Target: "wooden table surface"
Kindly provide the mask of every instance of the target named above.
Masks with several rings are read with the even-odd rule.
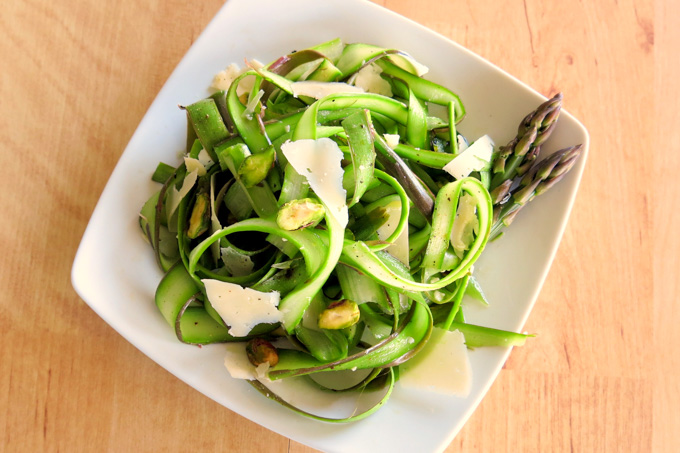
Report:
[[[680,6],[677,1],[557,0],[380,0],[380,4],[457,41],[547,95],[560,90],[566,94],[566,108],[586,124],[592,139],[589,160],[564,239],[526,330],[541,333],[528,347],[515,350],[486,397],[447,452],[663,452],[680,451],[680,327],[678,276],[680,190],[674,170],[680,166],[680,57]],[[314,450],[271,432],[213,402],[170,375],[119,336],[78,297],[70,285],[70,267],[89,218],[107,180],[144,113],[179,60],[222,5],[222,0],[183,1],[5,0],[0,17],[2,177],[0,304],[0,451],[164,451],[305,452]]]

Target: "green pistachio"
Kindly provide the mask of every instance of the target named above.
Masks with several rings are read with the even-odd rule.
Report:
[[[278,212],[276,221],[279,227],[285,230],[290,231],[297,230],[303,228],[316,226],[324,217],[325,211],[324,206],[320,203],[314,200],[307,198],[289,201],[281,207]]]
[[[276,153],[273,147],[271,147],[260,153],[248,155],[238,169],[238,173],[241,180],[246,188],[252,187],[264,180],[275,162]]]
[[[187,237],[194,239],[198,237],[208,229],[210,217],[210,200],[207,192],[202,191],[197,193],[189,220],[189,223],[187,231]]]
[[[323,329],[330,329],[335,330],[347,328],[357,323],[360,318],[360,313],[358,305],[354,302],[348,299],[344,299],[331,304],[319,315],[318,322],[319,327]]]

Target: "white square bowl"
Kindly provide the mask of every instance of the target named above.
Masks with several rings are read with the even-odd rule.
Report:
[[[223,365],[224,348],[218,344],[200,348],[180,344],[155,307],[153,294],[162,274],[140,232],[137,217],[142,204],[158,188],[149,178],[159,161],[173,163],[184,146],[187,119],[177,106],[205,97],[214,74],[245,57],[266,62],[291,51],[339,37],[346,42],[363,42],[407,51],[431,69],[427,77],[459,93],[468,111],[459,129],[471,140],[487,133],[500,145],[513,138],[520,120],[546,98],[468,50],[399,15],[362,0],[229,0],[186,54],[155,99],[124,152],[102,194],[83,237],[72,269],[72,283],[77,292],[104,320],[141,351],[183,381],[229,409],[291,439],[327,452],[367,452],[436,451],[445,449],[487,392],[508,356],[510,348],[483,348],[470,352],[473,375],[472,393],[466,398],[444,397],[397,387],[388,403],[370,418],[351,424],[331,424],[304,418],[263,397],[247,383],[230,378]],[[537,297],[561,239],[575,197],[588,152],[588,134],[584,127],[567,112],[563,110],[557,127],[544,149],[544,154],[582,142],[585,149],[575,167],[556,187],[527,206],[501,240],[488,245],[475,270],[492,305],[484,310],[471,305],[465,310],[469,322],[516,331],[521,329]]]

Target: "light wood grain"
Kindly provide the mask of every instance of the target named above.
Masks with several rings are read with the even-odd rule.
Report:
[[[458,0],[385,0],[376,2],[463,44],[545,94],[564,91],[566,108],[585,123],[592,137],[590,157],[565,237],[526,329],[540,335],[525,348],[516,349],[480,407],[446,451],[453,452],[648,452],[680,451],[680,352],[679,274],[680,187],[674,172],[680,167],[680,57],[680,6],[677,1],[585,0],[466,1]],[[221,1],[189,2],[152,0],[144,2],[7,0],[0,14],[2,75],[0,79],[2,200],[0,248],[2,252],[0,322],[0,451],[152,451],[309,452],[313,450],[271,432],[227,410],[177,380],[122,339],[79,299],[70,285],[70,267],[85,226],[108,177],[141,118],[173,68],[221,6]],[[405,451],[418,451],[417,446],[405,446]]]
[[[680,424],[680,354],[673,345],[680,344],[680,330],[677,323],[680,318],[680,293],[678,255],[680,251],[680,238],[678,231],[680,224],[680,186],[673,170],[680,167],[680,113],[670,100],[680,96],[680,60],[678,56],[680,5],[668,3],[656,4],[654,107],[657,119],[654,129],[657,152],[653,152],[653,180],[670,182],[654,184],[649,192],[651,200],[648,210],[651,217],[654,237],[653,246],[653,292],[654,296],[653,321],[654,349],[652,365],[649,375],[653,391],[653,418],[652,447],[654,451],[676,451],[680,443],[678,432]]]

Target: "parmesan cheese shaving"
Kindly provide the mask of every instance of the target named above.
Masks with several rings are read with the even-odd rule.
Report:
[[[262,68],[264,65],[257,60],[251,60],[247,63],[251,66],[242,68],[234,63],[230,64],[227,68],[214,76],[211,86],[214,90],[228,90],[235,79],[245,72],[251,69],[251,68],[256,69]],[[250,76],[244,78],[239,84],[237,88],[237,95],[240,96],[251,91],[254,85],[255,78]]]
[[[461,135],[458,135],[457,137],[458,149],[459,153],[465,150],[469,147],[469,145],[465,138]]]
[[[198,161],[204,166],[206,170],[210,169],[214,163],[209,153],[205,149],[201,149],[197,157]]]
[[[237,337],[246,336],[256,325],[264,323],[276,323],[282,321],[282,314],[277,308],[281,297],[278,292],[265,293],[248,288],[244,288],[235,284],[212,279],[203,279],[202,282],[205,286],[207,297],[213,307],[228,326],[230,335]]]
[[[400,137],[398,134],[385,134],[383,135],[385,139],[385,140],[390,148],[394,149],[395,148],[399,145]]]
[[[197,159],[189,157],[184,157],[184,161],[188,172],[195,172],[199,177],[206,175],[206,169],[204,165]]]
[[[234,80],[241,74],[241,70],[238,65],[233,63],[224,70],[215,75],[212,82],[211,87],[216,90],[228,90]]]
[[[376,65],[372,64],[361,69],[356,75],[354,79],[354,85],[361,88],[367,92],[381,95],[389,97],[393,96],[391,85],[380,76],[383,70]]]
[[[363,89],[345,83],[337,82],[330,83],[313,81],[302,81],[298,82],[293,82],[291,85],[294,97],[305,96],[312,97],[316,99],[320,99],[332,94],[343,93],[364,93]]]
[[[493,152],[494,142],[488,135],[484,135],[477,140],[470,146],[455,157],[447,164],[442,169],[458,180],[467,177],[470,173],[488,168]]]
[[[178,191],[173,184],[172,190],[169,194],[169,201],[166,207],[167,220],[170,224],[173,215],[182,200],[189,192],[193,188],[198,178],[197,170],[186,174],[181,188]]]
[[[268,362],[264,362],[256,367],[255,372],[256,375],[258,380],[269,380],[268,376],[267,374],[270,367],[270,365]]]
[[[224,360],[224,364],[233,379],[240,379],[253,380],[257,378],[258,373],[256,368],[249,360],[246,353],[244,343],[227,343],[225,346],[226,352]]]
[[[281,149],[289,164],[301,175],[306,177],[311,188],[327,208],[327,213],[334,217],[343,229],[348,224],[348,210],[346,204],[346,192],[342,185],[343,171],[341,164],[343,154],[336,142],[327,137],[316,140],[308,139],[298,140],[294,142],[288,141],[282,145]]]
[[[246,108],[243,113],[244,117],[252,121],[252,116],[256,107],[259,104],[260,100],[264,94],[264,90],[259,90],[255,95],[250,97],[246,106]]]
[[[438,328],[434,328],[431,338],[422,351],[401,366],[400,385],[406,388],[421,389],[436,392],[441,394],[465,397],[469,394],[472,382],[471,368],[464,336],[460,331],[456,330],[452,332]]]

